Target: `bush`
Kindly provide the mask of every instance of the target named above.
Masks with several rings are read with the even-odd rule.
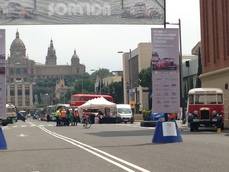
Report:
[[[149,110],[143,110],[142,113],[143,113],[143,117],[144,121],[147,121],[149,118],[151,111]]]

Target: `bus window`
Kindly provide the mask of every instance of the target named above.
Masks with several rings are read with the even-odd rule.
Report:
[[[194,96],[193,95],[189,95],[189,104],[194,104]]]
[[[204,104],[205,102],[205,95],[195,95],[195,104]]]
[[[217,99],[216,95],[206,95],[207,104],[216,104],[217,102],[216,97]]]
[[[218,104],[223,104],[223,95],[222,94],[218,94],[217,97]]]

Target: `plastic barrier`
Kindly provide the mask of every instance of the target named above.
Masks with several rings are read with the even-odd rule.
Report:
[[[5,138],[1,127],[0,128],[0,150],[4,150],[7,149],[7,146]]]
[[[181,134],[179,130],[175,121],[168,122],[164,122],[158,121],[156,127],[152,141],[152,143],[172,143],[181,142],[183,141],[181,135]]]

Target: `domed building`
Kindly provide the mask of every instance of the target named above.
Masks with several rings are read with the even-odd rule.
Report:
[[[26,46],[20,38],[18,30],[16,33],[16,37],[13,41],[10,47],[10,54],[7,60],[7,103],[11,103],[15,105],[19,109],[24,109],[22,110],[30,109],[34,109],[34,104],[33,100],[36,95],[34,95],[34,88],[37,80],[46,79],[54,79],[59,80],[69,76],[74,76],[81,75],[85,73],[85,65],[80,64],[80,60],[75,50],[73,55],[71,59],[71,65],[57,65],[57,60],[56,51],[54,47],[53,40],[50,41],[50,45],[48,48],[45,64],[39,64],[34,61],[29,59],[29,58],[26,54]],[[56,95],[53,92],[52,95]]]

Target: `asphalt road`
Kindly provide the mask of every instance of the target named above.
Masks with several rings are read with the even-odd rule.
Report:
[[[182,132],[183,142],[171,144],[152,144],[151,142],[154,129],[150,128],[141,128],[138,123],[134,124],[95,124],[89,129],[84,129],[82,125],[66,127],[56,127],[54,123],[50,123],[38,121],[28,121],[25,123],[20,121],[16,123],[3,128],[7,142],[8,149],[4,151],[0,151],[0,172],[74,172],[78,171],[83,172],[88,172],[92,171],[99,172],[117,172],[126,171],[131,172],[135,171],[145,172],[149,171],[156,172],[217,172],[229,172],[229,134],[225,133],[217,134],[213,131],[203,131],[195,133],[190,133],[184,129]]]

